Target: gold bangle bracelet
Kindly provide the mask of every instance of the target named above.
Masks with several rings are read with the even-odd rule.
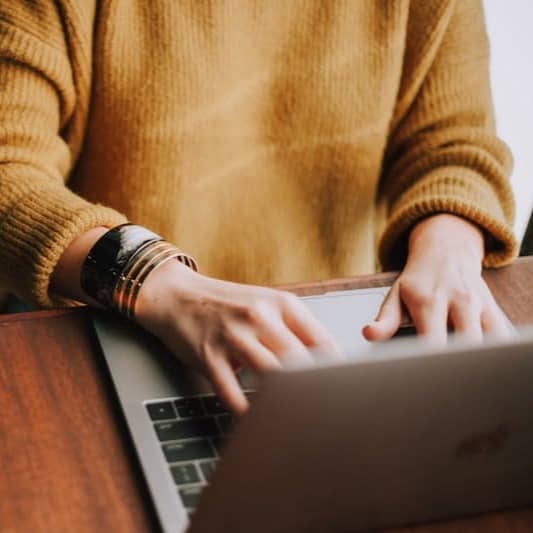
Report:
[[[175,258],[178,256],[174,253],[161,258],[160,259],[149,264],[143,274],[142,278],[139,278],[138,282],[133,286],[127,306],[126,311],[126,316],[131,319],[134,319],[137,299],[140,290],[144,282],[149,275],[158,268],[170,260]]]
[[[169,248],[160,251],[150,258],[147,258],[137,276],[134,278],[132,283],[128,285],[127,290],[123,297],[123,305],[122,310],[128,318],[133,318],[134,314],[134,307],[139,290],[149,273],[150,273],[158,266],[162,264],[165,260],[173,258],[180,252],[175,249]]]
[[[142,285],[150,273],[169,260],[175,258],[186,266],[196,271],[198,270],[196,261],[190,256],[184,253],[166,241],[160,240],[149,244],[131,259],[126,266],[120,276],[113,290],[113,302],[115,309],[128,318],[133,319],[135,314],[135,307],[138,294]]]
[[[138,281],[139,274],[147,264],[149,264],[155,257],[159,257],[163,254],[166,254],[171,247],[166,242],[162,242],[156,246],[151,247],[151,249],[147,250],[137,258],[135,262],[131,265],[131,269],[126,273],[125,272],[124,280],[120,288],[118,286],[114,297],[118,311],[122,313],[126,311],[130,293],[133,287]]]
[[[170,245],[164,240],[153,242],[150,246],[146,247],[133,257],[131,261],[127,264],[124,270],[121,274],[113,290],[113,302],[118,311],[122,312],[124,298],[130,290],[129,286],[134,282],[138,274],[138,272],[147,261],[162,249],[167,249]]]

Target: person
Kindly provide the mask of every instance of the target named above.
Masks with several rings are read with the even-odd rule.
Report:
[[[375,320],[363,330],[369,340],[383,340],[393,335],[407,312],[419,333],[443,340],[449,327],[478,339],[486,332],[504,332],[503,316],[481,276],[482,265],[495,268],[512,260],[518,249],[512,230],[514,204],[509,182],[511,156],[495,133],[488,74],[488,46],[480,0],[434,0],[427,2],[232,0],[209,1],[37,0],[29,2],[3,0],[0,4],[0,283],[25,300],[44,307],[81,303],[115,306],[163,340],[171,350],[208,374],[221,398],[238,414],[248,408],[234,372],[241,364],[262,371],[276,370],[287,356],[307,358],[312,347],[334,354],[334,341],[297,298],[271,286],[375,272],[376,268],[402,270]],[[158,262],[154,246],[168,259]],[[143,227],[165,237],[165,244]]]

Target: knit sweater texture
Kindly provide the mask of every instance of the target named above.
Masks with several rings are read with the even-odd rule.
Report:
[[[0,4],[0,285],[43,307],[62,303],[49,290],[49,278],[63,251],[75,237],[95,226],[112,226],[129,220],[152,229],[197,258],[202,272],[220,278],[267,285],[370,273],[379,268],[398,268],[405,259],[408,232],[420,219],[439,212],[455,213],[479,225],[486,235],[485,266],[498,266],[511,260],[517,250],[512,231],[514,204],[508,180],[512,157],[495,133],[488,74],[488,44],[479,0],[329,0],[32,0],[3,0]]]

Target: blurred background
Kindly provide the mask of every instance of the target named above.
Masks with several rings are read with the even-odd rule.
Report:
[[[514,156],[515,164],[511,179],[517,202],[517,213],[515,227],[518,238],[521,240],[533,207],[533,0],[484,0],[486,22],[491,45],[491,77],[498,132],[500,136],[511,148]]]

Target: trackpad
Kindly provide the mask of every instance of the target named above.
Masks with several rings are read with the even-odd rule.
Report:
[[[370,322],[374,320],[389,287],[355,290],[338,291],[327,293],[321,295],[301,298],[304,302],[333,336],[342,350],[349,354],[359,351],[363,348],[367,348],[369,344],[362,335],[362,328]]]

